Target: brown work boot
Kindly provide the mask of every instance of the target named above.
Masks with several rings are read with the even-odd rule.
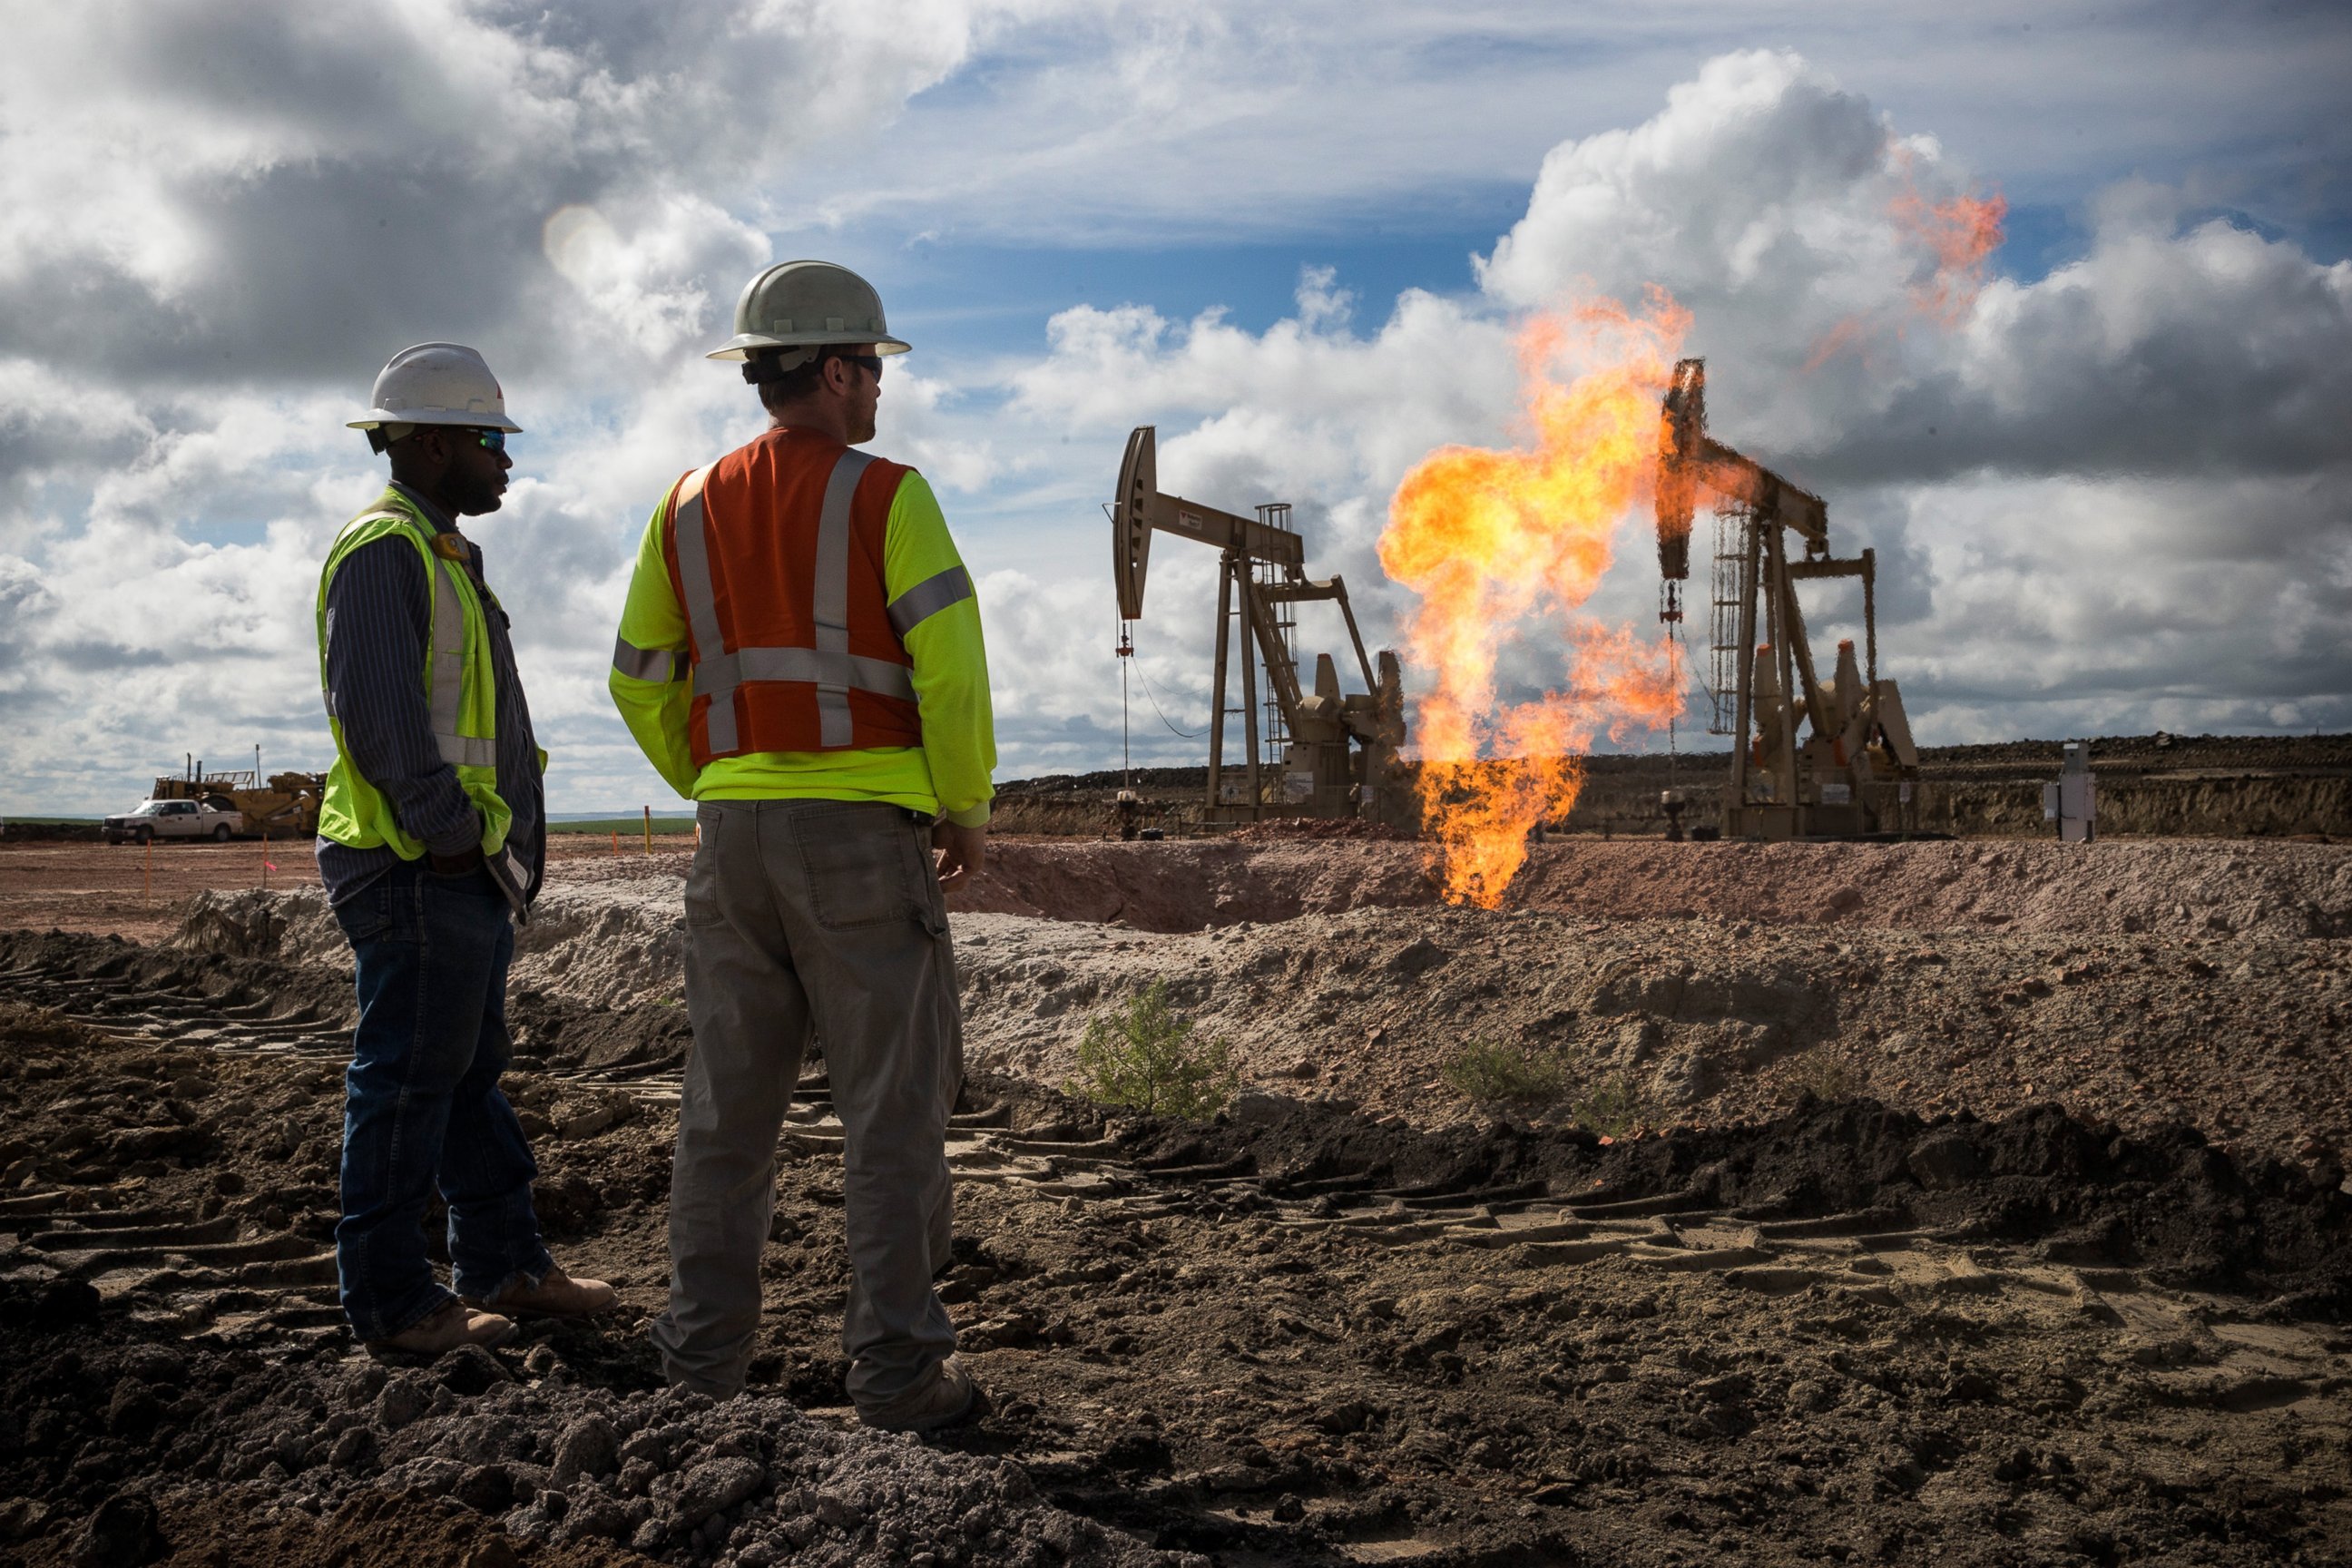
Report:
[[[984,1398],[958,1359],[951,1355],[940,1364],[936,1376],[884,1405],[859,1408],[859,1419],[864,1426],[887,1431],[929,1432],[953,1426],[981,1412]]]
[[[507,1341],[516,1331],[515,1324],[507,1317],[489,1312],[469,1310],[469,1305],[452,1300],[401,1332],[370,1344],[370,1349],[406,1355],[434,1357],[470,1344],[492,1349]]]
[[[617,1290],[603,1280],[570,1278],[561,1267],[551,1266],[535,1287],[524,1276],[516,1275],[484,1300],[466,1299],[467,1305],[524,1319],[563,1319],[589,1317],[607,1310],[618,1303]]]

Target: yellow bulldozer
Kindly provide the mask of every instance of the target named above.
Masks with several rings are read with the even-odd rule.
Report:
[[[191,760],[182,776],[157,776],[149,798],[155,800],[192,800],[242,813],[245,834],[285,838],[316,835],[326,775],[296,772],[277,773],[261,781],[257,769],[207,771],[202,763]]]

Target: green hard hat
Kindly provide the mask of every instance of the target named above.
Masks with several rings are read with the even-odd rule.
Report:
[[[706,357],[716,360],[745,360],[762,349],[811,350],[829,344],[872,343],[877,355],[908,353],[910,344],[889,335],[879,294],[863,278],[843,267],[824,261],[803,259],[774,264],[751,280],[740,294],[734,315],[735,336]],[[813,356],[786,353],[787,369]]]

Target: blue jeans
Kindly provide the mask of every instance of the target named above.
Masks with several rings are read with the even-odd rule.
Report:
[[[334,912],[355,952],[360,1016],[349,1069],[337,1246],[341,1303],[362,1341],[388,1339],[432,1314],[452,1298],[433,1275],[421,1223],[436,1186],[447,1204],[447,1245],[457,1292],[479,1300],[519,1275],[535,1283],[553,1267],[540,1235],[530,1188],[538,1170],[514,1110],[498,1086],[512,1053],[505,1016],[505,988],[514,942],[508,906],[486,873],[444,878],[421,864],[402,864],[346,900]]]

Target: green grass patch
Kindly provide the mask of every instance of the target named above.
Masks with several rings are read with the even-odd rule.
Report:
[[[1066,1085],[1066,1090],[1099,1103],[1187,1120],[1202,1120],[1216,1114],[1238,1087],[1238,1074],[1232,1065],[1230,1043],[1222,1037],[1205,1040],[1196,1037],[1192,1020],[1177,1013],[1169,1004],[1164,984],[1156,982],[1118,1012],[1093,1018],[1077,1048],[1078,1075]]]

